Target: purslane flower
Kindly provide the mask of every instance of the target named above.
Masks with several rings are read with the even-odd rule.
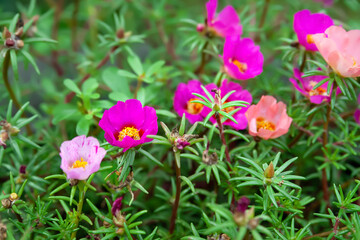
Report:
[[[100,164],[106,153],[105,149],[101,148],[99,142],[96,138],[92,137],[86,137],[85,135],[81,135],[76,137],[69,141],[65,141],[61,144],[60,148],[61,164],[61,168],[66,174],[68,179],[85,180],[93,173],[97,172],[100,168]]]
[[[282,102],[277,102],[275,98],[271,96],[262,96],[258,104],[254,105],[251,105],[245,114],[247,118],[248,122],[249,134],[253,136],[257,136],[266,140],[276,138],[288,132],[290,126],[293,119],[289,117],[286,112],[286,105]]]
[[[251,94],[247,90],[243,89],[241,85],[237,83],[231,82],[226,79],[224,79],[219,89],[221,93],[221,96],[225,96],[228,93],[234,90],[236,91],[229,96],[225,103],[233,101],[245,101],[251,104],[252,100]],[[238,123],[238,125],[232,121],[228,119],[222,125],[228,125],[232,127],[237,130],[241,130],[247,128],[247,120],[245,116],[245,113],[249,107],[229,107],[222,110],[228,113],[238,108],[242,108],[238,111],[232,115]],[[212,89],[218,89],[214,83],[206,85],[206,88],[210,93]],[[203,114],[205,118],[209,112],[210,114],[211,109],[206,107]],[[217,122],[215,116],[211,116],[209,120],[214,124]],[[213,97],[215,95],[212,91]]]
[[[345,77],[356,77],[360,76],[360,49],[359,45],[360,39],[360,30],[353,30],[346,32],[342,27],[338,26],[331,26],[322,34],[317,34],[313,35],[313,39],[320,53],[325,60],[338,75]]]
[[[123,197],[120,197],[116,199],[113,203],[111,211],[113,216],[115,216],[119,213],[117,212],[120,212],[122,207],[122,203]]]
[[[173,104],[174,110],[179,114],[177,115],[182,116],[185,112],[185,116],[192,124],[198,121],[202,121],[204,119],[203,112],[205,108],[203,104],[191,102],[197,100],[202,100],[191,93],[197,93],[203,95],[205,95],[204,91],[202,90],[200,81],[196,80],[192,80],[187,83],[188,84],[182,83],[179,84],[175,92]]]
[[[256,77],[262,73],[263,69],[263,63],[264,59],[259,46],[255,45],[253,41],[249,38],[240,39],[240,36],[230,36],[226,37],[224,46],[223,55],[223,60],[225,72],[230,76],[235,79],[241,80],[245,80]]]
[[[222,37],[225,37],[231,35],[241,35],[242,33],[242,27],[240,23],[240,20],[235,9],[231,6],[229,5],[224,8],[217,16],[216,14],[217,4],[217,0],[210,0],[206,3],[207,17],[207,27],[218,35]]]
[[[313,51],[317,51],[318,49],[314,43],[313,34],[324,33],[327,28],[333,25],[333,20],[328,15],[321,13],[316,13],[312,14],[309,10],[305,9],[298,12],[294,14],[294,18],[293,27],[298,39],[299,43],[304,46],[306,50]]]
[[[109,109],[105,111],[98,125],[105,131],[104,137],[111,145],[123,148],[124,153],[128,149],[153,140],[154,139],[147,138],[148,135],[156,135],[158,129],[156,112],[154,108],[147,106],[143,107],[140,101],[135,99],[129,99],[124,102],[120,101],[115,105]]]
[[[300,93],[309,99],[312,103],[316,104],[320,104],[325,101],[329,102],[331,97],[332,91],[333,86],[331,86],[330,94],[327,94],[328,81],[320,86],[314,90],[314,86],[318,84],[319,82],[328,77],[329,76],[321,75],[305,77],[302,77],[303,73],[300,72],[299,69],[295,68],[294,71],[294,75],[295,79],[291,78],[289,80]],[[336,94],[338,94],[342,91],[338,88]],[[301,87],[298,83],[298,80],[301,84]]]

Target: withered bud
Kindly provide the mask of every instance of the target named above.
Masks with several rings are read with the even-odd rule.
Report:
[[[5,26],[4,29],[2,33],[2,35],[3,39],[7,39],[11,37],[11,33],[9,31]]]
[[[215,93],[214,102],[214,104],[212,108],[213,108],[214,111],[219,111],[221,108],[222,103],[221,102],[221,90],[219,89],[213,89],[210,91]]]
[[[15,33],[16,36],[19,37],[23,34],[23,27],[21,27],[17,29]]]
[[[122,38],[124,38],[125,34],[124,28],[123,30],[122,28],[118,30],[117,29],[116,36],[121,39]]]
[[[11,193],[9,199],[11,200],[9,201],[14,201],[18,199],[18,197],[17,193]]]
[[[116,233],[119,235],[123,235],[125,231],[124,230],[123,228],[118,228],[120,229],[117,229]]]
[[[264,174],[265,177],[270,179],[274,177],[274,167],[272,162],[270,162],[269,166],[265,169]]]
[[[248,227],[251,229],[255,229],[258,225],[260,220],[259,218],[253,218],[252,220],[251,218],[248,224]]]
[[[70,179],[69,182],[70,186],[76,186],[78,184],[79,180],[77,179]]]
[[[11,207],[11,203],[10,199],[6,198],[4,199],[2,199],[1,202],[2,206],[7,209]]]
[[[119,211],[118,214],[115,216],[113,216],[113,221],[114,225],[120,228],[122,228],[124,226],[124,222],[126,222],[125,217],[126,216],[123,216]]]
[[[19,169],[19,173],[22,174],[26,174],[26,170],[27,166],[25,165],[21,165]]]
[[[7,239],[7,230],[6,225],[5,225],[2,223],[0,223],[0,240],[4,240]]]
[[[9,136],[7,132],[3,130],[1,130],[0,133],[0,147],[1,145],[4,149],[5,148],[7,147],[6,142],[7,141]]]
[[[214,152],[210,154],[209,154],[208,150],[204,150],[202,156],[202,160],[205,164],[210,165],[216,164],[218,160],[218,156],[217,156],[216,152]]]
[[[231,240],[231,238],[226,234],[222,233],[219,238],[219,240]]]
[[[21,40],[17,40],[16,43],[16,47],[20,49],[24,47],[24,42]]]
[[[108,228],[112,225],[110,223],[104,220],[103,222],[103,226],[107,228]]]

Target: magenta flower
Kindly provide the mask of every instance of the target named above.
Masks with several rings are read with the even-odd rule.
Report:
[[[297,35],[299,43],[304,46],[306,50],[313,51],[318,51],[318,49],[314,43],[313,36],[311,35],[319,33],[324,33],[326,29],[334,24],[332,19],[327,15],[322,13],[318,13],[312,14],[309,10],[305,9],[298,12],[294,14],[294,18],[293,27]]]
[[[185,116],[192,124],[198,121],[202,121],[204,118],[202,113],[206,107],[199,103],[192,103],[192,101],[197,100],[202,100],[191,93],[197,93],[205,96],[205,94],[201,87],[200,81],[196,80],[192,80],[187,83],[188,84],[182,83],[179,84],[175,92],[173,104],[174,110],[179,114],[177,115],[182,116],[185,112]]]
[[[234,36],[230,37],[226,37],[223,53],[223,58],[224,66],[226,73],[230,76],[235,79],[242,80],[253,78],[261,74],[263,69],[263,63],[264,59],[259,46],[255,45],[253,41],[249,38],[240,39],[240,36]]]
[[[87,137],[84,135],[78,136],[69,141],[65,141],[61,144],[60,148],[61,164],[61,168],[66,174],[68,179],[86,180],[91,174],[96,172],[100,169],[100,164],[106,153],[105,149],[101,148],[99,142],[96,138],[92,137]]]
[[[246,90],[242,89],[241,85],[237,83],[231,82],[226,79],[224,79],[220,88],[221,97],[225,96],[228,93],[234,90],[237,92],[232,93],[229,97],[225,102],[225,103],[233,101],[245,101],[251,104],[252,100],[251,94]],[[228,119],[222,124],[227,125],[232,127],[237,130],[244,130],[247,126],[247,119],[245,113],[249,107],[249,106],[245,107],[241,107],[241,109],[232,115],[238,123],[238,125],[232,121]],[[212,89],[217,88],[217,87],[214,83],[206,85],[206,88],[210,93]],[[229,107],[222,110],[228,113],[240,107]],[[211,110],[211,109],[205,107],[204,114],[204,119]],[[214,124],[216,123],[216,119],[213,115],[209,120]],[[213,96],[215,95],[212,91]]]
[[[313,91],[314,86],[324,79],[328,77],[324,75],[311,76],[309,77],[302,77],[303,73],[300,72],[299,69],[295,68],[294,71],[294,75],[295,79],[291,78],[289,80],[300,93],[306,97],[309,98],[310,102],[314,103],[315,104],[320,104],[324,101],[329,102],[329,101],[331,97],[332,89],[334,87],[331,86],[330,94],[327,94],[327,92],[328,82],[327,82],[323,84],[319,87],[314,90]],[[338,88],[336,94],[338,94],[342,91]],[[300,87],[297,81],[297,80],[300,81],[301,85]]]
[[[237,207],[236,210],[238,213],[245,214],[246,210],[247,210],[250,203],[250,200],[245,196],[244,196],[240,198],[237,203]]]
[[[218,0],[210,0],[206,3],[207,15],[207,26],[212,30],[218,35],[222,37],[226,37],[230,35],[241,35],[242,33],[242,27],[240,23],[240,20],[237,14],[235,9],[231,6],[226,6],[216,17],[217,1]]]
[[[146,135],[153,135],[157,134],[158,129],[156,112],[154,108],[146,106],[143,107],[140,101],[135,99],[129,99],[124,102],[120,101],[108,110],[105,110],[102,118],[99,123],[99,125],[105,132],[104,137],[111,145],[123,148],[124,152],[131,148],[147,142],[153,141]]]
[[[356,122],[360,125],[360,109],[357,109],[354,114],[354,118]],[[358,103],[360,106],[360,95],[359,93],[358,99]]]

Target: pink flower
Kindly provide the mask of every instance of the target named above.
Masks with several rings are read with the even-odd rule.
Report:
[[[60,148],[61,164],[61,168],[66,174],[68,179],[86,180],[91,174],[96,172],[100,169],[100,164],[106,153],[105,149],[101,148],[97,139],[93,137],[87,137],[84,135],[78,136],[69,141],[65,141],[61,144]]]
[[[173,104],[174,110],[179,114],[177,115],[182,116],[185,112],[185,116],[192,124],[198,121],[202,121],[204,118],[202,113],[203,113],[205,107],[199,103],[194,103],[191,101],[198,100],[202,100],[191,93],[197,93],[205,96],[205,94],[201,87],[200,81],[196,80],[192,80],[187,83],[188,84],[182,83],[179,84],[175,92]]]
[[[218,0],[210,0],[206,3],[207,15],[207,26],[212,30],[218,35],[222,37],[225,37],[229,35],[241,35],[242,33],[242,27],[240,24],[240,20],[237,14],[235,9],[231,6],[226,6],[216,17],[217,1]]]
[[[228,98],[225,103],[233,101],[245,101],[251,104],[252,100],[252,96],[248,91],[243,89],[240,84],[228,81],[227,79],[224,79],[220,88],[221,97],[224,97],[228,93],[234,90],[237,91],[232,94]],[[232,115],[238,123],[238,125],[232,121],[228,119],[222,125],[228,125],[232,127],[237,130],[244,130],[247,126],[247,120],[245,116],[245,112],[249,109],[248,105],[247,107],[241,107],[241,109]],[[215,94],[210,90],[214,89],[218,89],[216,85],[212,83],[207,85],[206,88],[209,92],[211,92],[214,97]],[[240,107],[229,107],[222,110],[228,113]],[[211,109],[207,108],[204,111],[204,119],[211,110]],[[217,122],[215,116],[212,116],[209,120],[214,124]]]
[[[300,44],[304,46],[306,50],[313,51],[317,51],[318,49],[314,43],[313,38],[313,34],[322,33],[329,27],[333,25],[333,20],[327,15],[322,13],[318,13],[312,14],[309,10],[305,9],[295,13],[294,18],[293,26],[298,38]]]
[[[223,58],[224,66],[226,73],[230,76],[235,79],[242,80],[253,78],[261,74],[263,69],[263,63],[264,59],[259,46],[255,45],[253,41],[249,38],[240,39],[240,36],[234,36],[230,37],[226,37],[223,54]]]
[[[271,96],[262,96],[258,104],[256,105],[251,105],[245,114],[247,118],[249,127],[249,134],[253,136],[257,136],[262,138],[266,140],[276,138],[288,132],[292,119],[286,113],[286,105],[282,102],[277,103],[275,98]]]
[[[144,143],[152,141],[147,135],[153,135],[157,134],[158,129],[156,112],[154,108],[146,106],[143,107],[140,101],[135,99],[129,99],[124,102],[120,101],[108,110],[105,110],[102,118],[99,123],[99,125],[105,132],[104,138],[112,145],[122,148],[124,152],[131,148]]]
[[[356,77],[360,76],[360,49],[359,45],[360,39],[360,30],[353,30],[346,32],[342,27],[338,26],[330,26],[325,32],[325,34],[317,34],[313,35],[314,41],[321,54],[325,60],[332,68],[336,73],[344,77]]]
[[[300,72],[299,69],[295,68],[294,71],[294,75],[296,79],[290,78],[289,80],[300,93],[306,97],[309,98],[310,102],[314,103],[315,104],[320,104],[324,101],[329,102],[329,101],[331,97],[332,89],[332,85],[331,87],[330,94],[327,94],[327,92],[328,82],[327,82],[323,84],[319,87],[314,90],[313,91],[314,86],[324,79],[328,77],[324,75],[313,76],[307,77],[302,77],[303,73]],[[339,94],[341,91],[338,87],[337,90],[336,94]],[[297,81],[297,80],[300,81],[301,85],[300,87]]]

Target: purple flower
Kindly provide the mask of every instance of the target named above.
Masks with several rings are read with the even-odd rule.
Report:
[[[179,114],[177,115],[182,116],[185,112],[185,116],[192,124],[198,121],[202,121],[204,117],[203,117],[202,113],[206,107],[199,103],[192,103],[192,101],[197,100],[202,100],[191,93],[197,93],[203,95],[205,95],[204,91],[202,90],[200,81],[196,80],[192,80],[187,83],[188,84],[182,83],[179,84],[175,92],[173,104],[174,110]]]
[[[294,77],[297,79],[290,78],[289,80],[300,93],[306,97],[309,98],[310,102],[314,103],[315,104],[320,104],[324,101],[330,102],[329,101],[331,97],[332,89],[333,87],[331,86],[330,94],[328,96],[327,92],[328,82],[327,82],[323,84],[319,87],[314,90],[313,89],[315,85],[324,79],[328,77],[324,75],[313,76],[307,77],[302,77],[303,74],[298,70],[300,69],[295,68],[294,71]],[[338,94],[342,91],[338,88],[336,94]],[[301,88],[299,85],[297,81],[298,80],[301,84]]]
[[[231,82],[226,79],[224,79],[220,87],[221,97],[224,97],[228,93],[234,90],[236,91],[229,96],[225,103],[233,101],[245,101],[251,104],[252,100],[251,94],[246,90],[242,89],[241,85],[237,83]],[[232,115],[236,120],[239,123],[237,124],[232,121],[228,119],[222,124],[227,125],[232,127],[237,130],[244,130],[247,126],[247,119],[244,113],[248,110],[248,106],[246,107],[241,107],[241,109]],[[206,89],[210,92],[213,89],[218,87],[214,83],[206,85]],[[229,107],[222,110],[228,113],[240,107]],[[211,110],[212,109],[206,108],[204,112],[204,119]],[[216,123],[216,119],[213,115],[209,120],[214,124]]]
[[[27,166],[25,165],[21,165],[19,169],[19,173],[22,174],[26,174],[26,170]]]
[[[298,12],[294,14],[294,19],[293,26],[298,38],[299,43],[304,46],[306,50],[313,51],[318,51],[318,49],[314,43],[312,35],[319,33],[324,33],[327,28],[333,25],[333,20],[327,15],[322,13],[318,13],[312,14],[309,10],[305,9]]]
[[[245,80],[256,77],[262,73],[263,67],[263,63],[264,59],[259,46],[255,45],[253,41],[249,38],[240,39],[240,36],[232,36],[230,37],[226,37],[223,53],[223,58],[224,66],[226,73],[230,76],[235,79],[241,80]]]
[[[104,137],[111,145],[123,148],[124,152],[131,148],[144,143],[152,141],[147,135],[154,135],[158,133],[157,117],[155,109],[151,107],[145,106],[143,107],[140,101],[135,99],[129,99],[124,102],[120,101],[115,105],[109,109],[105,111],[98,125],[105,131]]]
[[[226,6],[216,17],[217,1],[218,0],[210,0],[206,3],[207,17],[207,26],[212,30],[218,35],[222,37],[226,37],[230,35],[241,35],[242,33],[242,27],[240,23],[240,20],[237,14],[235,9],[231,6]]]
[[[113,203],[111,211],[114,217],[115,216],[116,216],[119,211],[121,210],[123,197],[120,197],[116,199]]]
[[[97,139],[93,137],[87,137],[84,135],[78,136],[69,141],[63,142],[60,147],[61,164],[61,168],[66,174],[68,179],[86,180],[91,174],[99,170],[100,164],[106,153],[105,149],[101,148]]]
[[[236,211],[240,213],[245,214],[245,212],[247,209],[250,203],[250,200],[245,196],[241,197],[238,201]]]
[[[175,141],[175,145],[177,149],[182,150],[187,146],[191,145],[190,144],[185,138],[180,138],[182,137],[178,138]]]

